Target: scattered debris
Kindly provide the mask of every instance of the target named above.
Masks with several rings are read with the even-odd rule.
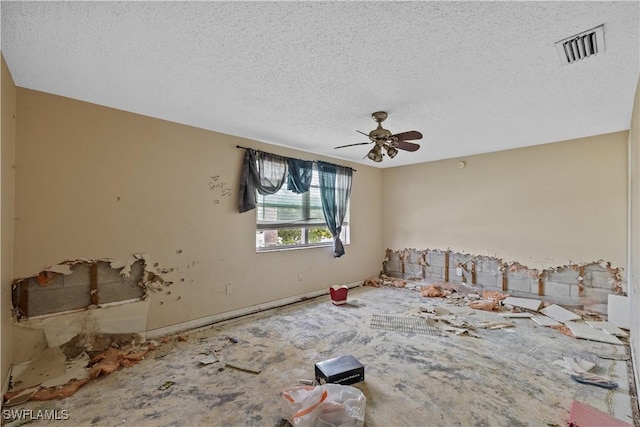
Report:
[[[307,385],[312,385],[314,384],[314,380],[306,379],[300,379],[299,382],[300,384]]]
[[[363,286],[370,286],[377,287],[381,287],[383,282],[382,279],[381,279],[377,277],[373,277],[371,278],[365,279],[363,283]]]
[[[568,373],[572,379],[580,383],[593,385],[604,388],[610,389],[617,388],[618,384],[613,381],[608,377],[589,372],[596,367],[595,363],[582,359],[578,359],[570,357],[563,357],[563,360],[560,360],[553,362],[554,365],[562,367],[566,373]]]
[[[503,313],[499,313],[499,315],[503,317],[514,318],[533,318],[534,316],[533,314],[524,312],[505,312]]]
[[[517,326],[516,325],[512,323],[506,322],[496,322],[484,321],[476,324],[477,328],[487,329],[491,330],[509,328]]]
[[[65,364],[66,357],[59,348],[53,347],[45,350],[32,358],[32,359],[21,373],[17,375],[14,381],[14,387],[27,388],[42,384],[44,382],[60,376],[64,375],[66,369]]]
[[[215,363],[219,361],[215,354],[212,354],[199,360],[199,364],[202,365],[207,365]]]
[[[571,331],[566,325],[562,324],[556,324],[558,325],[554,325],[548,326],[553,329],[554,329],[567,336],[573,338],[575,338],[574,334]]]
[[[422,287],[421,290],[421,295],[424,297],[437,298],[441,298],[447,296],[450,292],[446,290],[444,290],[441,286],[437,285],[432,285],[428,287]]]
[[[576,338],[585,339],[593,341],[603,342],[612,344],[623,345],[623,343],[620,339],[613,335],[610,335],[603,331],[598,329],[594,329],[585,323],[581,322],[567,322],[566,324]]]
[[[169,388],[175,384],[175,382],[171,381],[166,381],[165,383],[158,387],[158,390],[165,390]]]
[[[419,310],[420,313],[425,313],[432,314],[436,316],[442,316],[451,314],[452,313],[448,310],[442,307],[436,306],[429,306],[427,307],[420,307]]]
[[[387,276],[387,275],[382,274],[378,277],[372,277],[367,279],[363,281],[363,286],[371,286],[375,287],[388,286],[399,288],[403,288],[407,286],[407,280],[400,279]]]
[[[46,401],[50,400],[63,399],[68,397],[74,394],[82,387],[89,382],[88,378],[71,381],[65,385],[59,387],[55,387],[45,388],[38,391],[31,396],[29,400],[38,401]]]
[[[470,307],[474,309],[486,311],[493,311],[498,309],[499,307],[498,303],[494,300],[483,300],[479,301],[476,301],[469,304],[469,308]]]
[[[262,371],[261,370],[256,368],[251,367],[244,365],[239,364],[232,362],[225,361],[224,364],[229,367],[248,372],[258,374]]]
[[[628,337],[629,334],[616,326],[614,324],[607,321],[587,321],[586,323],[593,328],[601,330],[610,335],[613,335],[619,337]]]
[[[579,320],[582,318],[574,313],[556,304],[552,304],[539,311],[552,319],[562,323],[575,320]]]
[[[542,301],[534,299],[508,297],[503,300],[505,305],[510,305],[510,306],[523,308],[528,310],[537,311],[539,310],[542,304]]]
[[[571,378],[580,383],[598,386],[599,387],[609,389],[613,389],[618,388],[618,384],[610,379],[594,374],[585,373],[583,374],[579,374],[571,375]]]
[[[546,316],[533,316],[531,319],[536,323],[542,326],[548,327],[553,326],[561,325],[560,323]]]
[[[85,352],[92,358],[106,351],[110,348],[124,348],[138,346],[143,342],[142,336],[136,333],[118,334],[111,334],[97,333],[93,334],[79,334],[75,336],[70,340],[59,347],[69,360]]]
[[[149,349],[143,350],[137,352],[118,350],[120,349],[110,348],[109,350],[93,358],[91,362],[93,365],[90,370],[89,374],[90,378],[94,379],[103,374],[109,374],[117,370],[121,367],[129,367],[143,359],[146,354],[148,353]]]
[[[229,337],[229,341],[235,344],[236,343],[240,342],[239,341],[236,337]]]
[[[509,295],[494,291],[483,290],[482,297],[484,299],[493,299],[497,301],[502,301],[509,297]]]

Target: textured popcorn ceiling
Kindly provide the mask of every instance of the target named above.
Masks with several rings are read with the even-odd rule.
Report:
[[[545,143],[629,129],[633,98],[640,67],[639,2],[161,2],[2,2],[2,50],[17,85],[189,125],[372,165],[370,160],[361,160],[371,146],[358,146],[334,151],[333,146],[368,141],[355,130],[368,132],[376,126],[369,114],[382,109],[390,114],[383,126],[395,133],[414,129],[423,132],[422,148],[414,153],[402,152],[376,166],[390,167]],[[578,63],[562,67],[553,43],[605,23],[606,52]]]

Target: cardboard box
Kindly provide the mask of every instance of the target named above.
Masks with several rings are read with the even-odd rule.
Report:
[[[364,381],[364,366],[356,359],[352,355],[342,356],[316,363],[315,366],[315,374],[318,384],[332,383],[344,385],[348,385]]]

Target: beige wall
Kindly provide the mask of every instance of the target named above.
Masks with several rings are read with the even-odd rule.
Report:
[[[0,348],[0,390],[4,390],[6,379],[12,359],[12,346],[11,291],[13,255],[14,181],[14,162],[16,131],[16,89],[11,75],[5,62],[4,58],[1,54],[1,69],[0,73],[1,87],[1,120],[0,124],[1,132],[0,171],[1,180],[0,239],[1,252],[0,267],[0,331],[1,337]]]
[[[494,153],[383,170],[383,248],[449,249],[476,255],[493,255],[508,261],[517,261],[532,268],[547,268],[574,262],[611,261],[615,267],[626,268],[627,131],[605,135]],[[458,169],[456,165],[461,159],[466,162],[466,168]]]
[[[237,192],[243,152],[236,144],[294,157],[332,161],[304,153],[25,89],[17,88],[18,124],[16,186],[15,278],[37,274],[45,265],[75,258],[109,257],[123,259],[134,253],[147,252],[161,267],[178,269],[169,278],[175,282],[166,292],[153,293],[147,328],[153,329],[326,288],[331,285],[358,281],[379,272],[381,260],[381,170],[372,167],[343,163],[355,167],[351,205],[351,242],[342,258],[333,259],[330,247],[255,254],[255,211],[238,214]],[[220,189],[209,190],[212,175],[232,191],[231,197],[222,196]],[[232,284],[232,294],[226,295],[226,284]]]
[[[640,340],[638,336],[640,332],[640,79],[635,94],[633,111],[628,141],[629,155],[629,229],[628,239],[629,244],[628,275],[628,292],[630,303],[631,345],[635,360],[636,379],[638,378],[640,367]]]

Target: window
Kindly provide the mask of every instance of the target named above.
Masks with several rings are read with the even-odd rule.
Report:
[[[277,193],[265,196],[258,194],[257,199],[256,244],[257,251],[291,248],[323,246],[332,246],[332,236],[326,225],[322,208],[317,167],[314,163],[310,190],[304,193],[297,194],[287,189],[286,182]],[[344,244],[349,243],[349,212],[348,209],[340,237]]]

